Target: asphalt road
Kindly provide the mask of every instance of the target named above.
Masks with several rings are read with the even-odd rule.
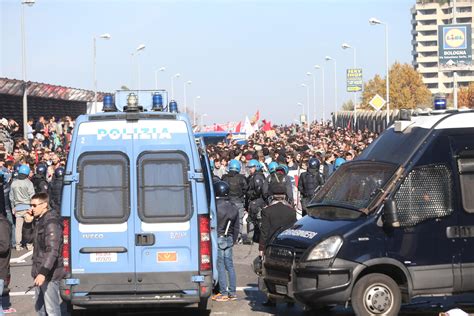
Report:
[[[234,248],[234,263],[237,275],[238,300],[231,302],[212,302],[208,315],[292,315],[297,316],[310,314],[304,312],[301,306],[289,307],[282,303],[273,308],[261,306],[266,297],[256,289],[257,281],[250,265],[257,254],[257,245],[239,245]],[[33,282],[30,276],[31,264],[31,254],[25,250],[20,252],[13,250],[11,271],[12,275],[10,303],[12,308],[16,310],[12,315],[21,315],[30,316],[37,315],[34,311],[34,292],[24,293]],[[474,294],[468,295],[451,297],[421,298],[416,299],[412,304],[403,306],[400,315],[438,315],[439,312],[458,307],[467,312],[474,313]],[[197,314],[195,309],[188,309],[128,311],[123,310],[111,311],[101,311],[100,315],[156,315],[159,310],[159,315],[177,315],[181,316]],[[340,307],[335,307],[324,314],[318,313],[318,315],[353,315],[352,309]],[[64,315],[68,315],[63,305]],[[90,315],[96,315],[96,313],[90,313]]]

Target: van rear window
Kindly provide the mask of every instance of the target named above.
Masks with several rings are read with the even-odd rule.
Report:
[[[181,152],[145,152],[139,157],[138,164],[138,212],[142,221],[151,223],[162,222],[187,221],[191,216],[191,189],[188,177],[189,164],[186,155]]]
[[[105,152],[99,153],[95,152],[82,154],[78,161],[79,182],[77,191],[76,208],[76,216],[79,221],[85,223],[121,223],[126,221],[129,214],[130,197],[129,188],[129,162],[126,154],[115,152]]]

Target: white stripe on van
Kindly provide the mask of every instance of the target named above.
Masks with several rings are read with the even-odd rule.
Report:
[[[187,124],[183,121],[158,120],[140,120],[134,129],[129,122],[117,120],[109,121],[100,121],[84,122],[79,125],[78,136],[91,135],[102,135],[102,133],[113,131],[113,133],[120,134],[124,133],[128,135],[137,134],[149,134],[155,132],[162,133],[165,128],[167,133],[188,133]]]
[[[141,227],[142,231],[152,232],[159,231],[188,231],[190,228],[190,223],[188,220],[187,222],[167,223],[148,223],[142,222]]]
[[[82,233],[86,233],[105,232],[126,232],[128,227],[126,222],[123,223],[119,224],[85,224],[79,223],[79,231]]]

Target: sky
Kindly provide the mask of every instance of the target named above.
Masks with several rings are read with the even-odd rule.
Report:
[[[389,62],[411,63],[411,9],[415,0],[183,0],[179,1],[165,0],[37,0],[33,6],[25,8],[27,79],[36,82],[93,90],[93,38],[97,37],[96,53],[96,67],[98,91],[113,92],[124,85],[132,88],[155,89],[155,70],[165,66],[166,71],[158,72],[158,88],[171,91],[171,78],[178,72],[181,76],[174,80],[174,96],[182,110],[184,106],[184,86],[186,81],[193,81],[186,89],[188,108],[196,101],[196,111],[203,116],[204,124],[244,120],[246,115],[251,116],[259,109],[261,118],[280,124],[293,122],[302,111],[301,102],[307,110],[307,89],[300,84],[306,83],[310,90],[310,116],[322,117],[323,104],[327,118],[335,108],[335,87],[337,87],[337,107],[354,96],[346,91],[346,69],[353,66],[353,49],[342,50],[341,44],[345,42],[356,48],[357,66],[363,69],[364,82],[378,74],[385,75],[385,27],[381,25],[370,26],[368,18],[375,17],[388,25],[389,51]],[[22,79],[21,36],[21,0],[0,0],[0,77]],[[324,105],[322,101],[322,71],[313,67],[317,64],[324,68]],[[146,48],[133,57],[131,53],[142,43]],[[314,104],[313,79],[306,72],[315,74],[316,91]],[[104,33],[111,34],[111,40],[97,38]],[[325,61],[325,55],[336,59],[336,70],[333,61]]]

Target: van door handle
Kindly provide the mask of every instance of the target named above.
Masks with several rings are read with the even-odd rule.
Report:
[[[138,246],[151,246],[155,244],[155,235],[151,233],[147,234],[136,234],[135,237],[135,245]]]
[[[460,236],[459,227],[457,226],[450,226],[446,228],[446,234],[448,238],[459,238]]]

